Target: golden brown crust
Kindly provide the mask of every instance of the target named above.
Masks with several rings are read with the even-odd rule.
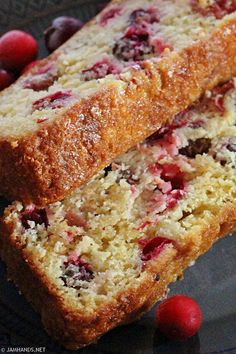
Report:
[[[62,199],[72,190],[85,182],[93,175],[107,165],[116,157],[157,130],[160,126],[201,96],[206,89],[210,89],[218,83],[227,80],[236,74],[236,19],[230,19],[208,37],[179,53],[171,53],[165,56],[154,65],[147,61],[144,65],[144,69],[135,73],[132,81],[133,85],[129,85],[123,94],[119,94],[114,87],[98,93],[88,99],[84,99],[76,104],[63,115],[51,124],[46,125],[38,131],[17,141],[0,141],[0,193],[13,200],[20,199],[27,203],[32,202],[40,206]]]
[[[106,303],[94,313],[90,315],[83,315],[69,303],[59,296],[57,291],[29,257],[26,262],[24,252],[17,243],[15,243],[11,237],[14,225],[2,222],[1,228],[0,251],[2,259],[6,262],[9,276],[19,287],[22,292],[40,314],[45,327],[50,335],[51,335],[68,349],[77,349],[97,340],[104,333],[118,325],[131,322],[137,319],[152,306],[159,298],[166,294],[167,286],[179,276],[189,264],[210,248],[215,241],[226,234],[231,232],[236,229],[236,204],[228,204],[216,215],[215,215],[198,236],[189,234],[187,243],[184,248],[176,249],[170,247],[159,256],[157,260],[153,260],[149,265],[147,271],[147,276],[137,289],[133,289],[119,294],[115,302]],[[160,280],[156,282],[155,277],[157,273],[160,277]]]

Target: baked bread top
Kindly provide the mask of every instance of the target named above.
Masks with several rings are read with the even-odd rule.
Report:
[[[117,325],[135,319],[152,305],[159,297],[164,295],[167,284],[178,276],[187,265],[208,249],[215,240],[226,233],[236,229],[236,110],[236,97],[235,80],[231,81],[206,93],[202,100],[175,117],[172,124],[163,127],[153,135],[114,161],[109,167],[102,171],[84,186],[76,190],[62,202],[57,202],[42,209],[16,202],[6,210],[1,226],[2,234],[0,246],[1,255],[8,265],[9,273],[41,314],[47,330],[58,340],[68,347],[76,349],[97,339],[100,335]],[[29,269],[33,278],[28,282],[25,277]],[[22,264],[22,271],[18,271],[18,264]]]
[[[233,1],[221,1],[207,2],[187,0],[129,1],[124,0],[112,2],[94,19],[65,44],[37,66],[23,76],[13,85],[0,94],[0,193],[12,199],[19,199],[41,205],[64,198],[72,190],[83,183],[102,168],[109,164],[114,158],[151,134],[174,115],[185,108],[206,90],[236,74],[236,46],[235,42],[236,22],[235,6]]]

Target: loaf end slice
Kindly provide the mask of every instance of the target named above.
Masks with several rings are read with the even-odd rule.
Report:
[[[64,45],[26,74],[0,95],[0,195],[41,206],[63,199],[73,190],[87,181],[100,170],[111,163],[113,159],[147,137],[202,95],[204,91],[236,74],[236,21],[235,6],[217,5],[218,10],[213,6],[203,6],[202,2],[186,0],[131,1],[112,1],[107,8]]]

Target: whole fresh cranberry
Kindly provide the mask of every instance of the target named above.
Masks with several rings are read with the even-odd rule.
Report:
[[[44,34],[45,44],[49,52],[53,52],[56,49],[66,41],[76,32],[83,26],[83,24],[80,20],[73,17],[62,16],[53,20],[52,25],[44,31]]]
[[[203,113],[207,111],[214,112],[218,113],[222,115],[225,113],[227,108],[226,105],[225,97],[226,97],[228,93],[235,89],[235,84],[233,79],[221,85],[216,86],[211,92],[209,97],[206,95],[194,105],[197,109],[198,111],[203,112]]]
[[[49,73],[48,74],[46,73],[47,74],[37,75],[33,75],[33,76],[28,78],[23,84],[23,87],[31,89],[35,91],[39,91],[48,89],[54,82],[55,79],[54,76]]]
[[[15,80],[14,75],[11,73],[3,69],[0,69],[0,91],[6,88],[12,84]]]
[[[3,35],[0,39],[0,61],[3,67],[10,70],[19,72],[28,64],[33,61],[36,57],[38,52],[38,45],[35,39],[29,34],[25,32],[18,30],[12,30]]]
[[[202,319],[202,315],[201,310],[199,306],[193,298],[183,295],[175,295],[165,300],[161,303],[157,309],[156,314],[156,319],[157,325],[159,329],[167,338],[178,341],[182,341],[196,334],[199,329],[201,325]]]

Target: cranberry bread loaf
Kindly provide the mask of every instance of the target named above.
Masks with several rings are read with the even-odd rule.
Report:
[[[110,3],[107,8],[65,44],[0,95],[0,195],[4,195],[11,199],[21,200],[43,206],[50,202],[61,200],[73,190],[111,162],[116,157],[154,132],[176,114],[200,97],[206,89],[210,89],[218,83],[229,79],[236,74],[236,3],[232,0],[199,1],[195,0],[118,0]]]
[[[173,123],[162,128],[146,140],[117,159],[108,167],[62,202],[57,202],[40,209],[33,205],[23,206],[21,202],[16,202],[6,209],[1,225],[0,251],[2,259],[6,262],[9,276],[41,315],[45,327],[50,334],[67,348],[76,349],[96,340],[107,331],[116,326],[137,319],[165,294],[169,283],[177,278],[189,264],[210,248],[213,242],[222,236],[236,229],[236,92],[233,79],[231,81],[207,93],[202,100],[175,117]]]

